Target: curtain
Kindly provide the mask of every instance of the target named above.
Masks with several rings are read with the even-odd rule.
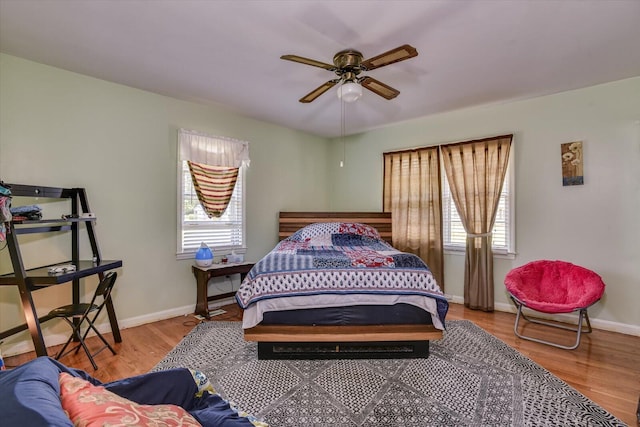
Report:
[[[449,183],[452,197],[467,234],[465,259],[464,302],[466,307],[492,312],[494,307],[493,255],[492,250],[492,230],[509,157],[509,153],[513,135],[505,135],[492,138],[442,146],[443,162]]]
[[[195,190],[199,200],[204,210],[210,218],[217,218],[223,215],[232,196],[240,166],[250,164],[248,142],[228,138],[212,136],[195,131],[179,129],[179,157],[181,161],[187,161]]]
[[[194,187],[198,198],[205,211],[209,217],[219,217],[223,215],[233,194],[234,189],[238,174],[239,168],[226,167],[222,166],[210,166],[203,164],[188,161],[188,164]]]
[[[440,178],[440,164],[438,146],[398,152],[384,153],[384,187],[383,191],[384,211],[392,213],[393,244],[399,250],[416,254],[428,265],[440,288],[444,291],[443,247]]]

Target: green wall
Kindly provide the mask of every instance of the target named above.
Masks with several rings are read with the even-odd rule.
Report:
[[[602,276],[607,286],[604,298],[589,311],[597,327],[640,335],[640,249],[640,227],[637,222],[640,209],[640,77],[537,98],[462,110],[418,119],[349,137],[344,145],[337,139],[333,140],[329,164],[332,209],[378,210],[382,208],[383,152],[480,138],[511,133],[515,134],[513,150],[515,174],[516,255],[514,259],[496,258],[494,275],[497,309],[511,310],[503,283],[504,277],[510,269],[536,259],[562,259],[593,269]],[[585,184],[581,186],[562,187],[560,143],[583,140]],[[445,256],[445,290],[457,303],[463,300],[464,256],[449,254]],[[346,152],[346,167],[338,167],[344,151]]]
[[[640,335],[640,312],[635,301],[640,300],[640,229],[637,225],[640,197],[640,77],[534,99],[469,109],[427,117],[345,138],[345,144],[239,116],[222,107],[185,102],[0,54],[0,178],[8,182],[60,186],[86,187],[92,209],[98,216],[97,231],[104,258],[120,258],[125,262],[113,297],[122,328],[192,312],[195,302],[195,285],[190,260],[176,260],[176,132],[181,127],[250,141],[251,165],[247,173],[247,259],[259,259],[277,242],[277,213],[281,210],[382,210],[382,153],[386,151],[514,133],[516,204],[516,258],[495,260],[496,308],[510,311],[502,281],[509,269],[535,259],[562,259],[584,265],[600,273],[607,284],[606,296],[590,311],[596,327]],[[560,143],[576,140],[584,142],[585,186],[565,187],[561,186]],[[22,245],[28,265],[68,259],[64,237],[30,238]],[[0,331],[23,322],[16,287],[0,287]],[[455,302],[461,302],[464,256],[449,254],[445,258],[446,291]],[[70,286],[64,285],[33,294],[40,313],[68,302]],[[30,350],[30,338],[24,333],[5,340],[2,352],[9,354]],[[62,341],[68,332],[64,326],[50,322],[43,327],[48,346]],[[0,273],[12,270],[5,250],[0,252]],[[235,283],[212,282],[211,293],[239,284]],[[338,166],[345,150],[345,167]]]
[[[114,293],[115,307],[122,326],[126,327],[193,311],[195,304],[195,280],[191,272],[192,260],[176,260],[177,177],[176,158],[177,130],[181,127],[250,141],[251,165],[246,173],[247,247],[246,259],[259,259],[277,243],[277,215],[280,210],[323,210],[328,208],[327,169],[328,143],[325,139],[239,116],[220,106],[209,106],[186,102],[107,82],[2,54],[0,58],[0,178],[7,182],[55,186],[86,187],[91,208],[98,218],[96,228],[103,259],[122,259],[124,263]],[[41,237],[26,240],[22,246],[28,266],[65,261],[70,258],[65,239]],[[0,330],[24,323],[16,287],[1,287],[0,292]],[[69,300],[70,285],[61,286],[36,292],[34,296],[40,315]],[[67,332],[63,325],[47,321],[43,329],[49,345],[56,344]],[[22,333],[4,341],[4,354],[27,350],[21,344],[31,344],[27,334]],[[7,251],[0,251],[0,273],[12,271]],[[238,284],[239,278],[233,276],[234,284],[224,281],[211,285],[211,294]]]

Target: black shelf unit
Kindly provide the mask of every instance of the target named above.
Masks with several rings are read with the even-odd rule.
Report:
[[[7,228],[7,244],[14,273],[0,275],[0,286],[18,286],[26,323],[10,329],[0,332],[0,340],[29,328],[37,356],[46,356],[47,352],[40,325],[51,318],[47,315],[38,317],[31,293],[40,289],[65,283],[72,282],[72,301],[75,305],[80,302],[80,279],[96,274],[101,280],[107,271],[122,267],[122,260],[103,260],[100,251],[95,232],[95,217],[86,218],[81,215],[91,212],[84,188],[64,188],[17,184],[4,184],[10,187],[13,197],[34,197],[68,199],[71,203],[70,218],[12,221]],[[24,234],[45,233],[49,232],[71,232],[71,259],[65,262],[29,269],[25,269],[20,249],[18,236]],[[80,224],[84,224],[90,244],[93,256],[93,260],[80,260]],[[121,336],[112,300],[108,299],[106,307],[115,342],[122,342]],[[74,264],[77,270],[56,274],[49,273],[49,266],[63,264]]]

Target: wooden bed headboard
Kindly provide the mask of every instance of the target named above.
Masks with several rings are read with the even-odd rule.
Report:
[[[377,229],[383,239],[389,243],[392,243],[392,230],[391,213],[379,212],[280,212],[279,217],[279,240],[282,240],[290,236],[298,230],[309,224],[323,222],[344,222],[361,223],[369,225]]]

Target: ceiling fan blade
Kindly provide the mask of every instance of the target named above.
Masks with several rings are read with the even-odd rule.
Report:
[[[364,61],[361,64],[362,68],[366,70],[371,70],[408,59],[412,58],[418,55],[417,49],[407,44],[401,46]]]
[[[328,81],[322,85],[312,91],[300,99],[299,102],[304,103],[309,103],[311,102],[334,86],[339,82],[339,78],[335,80]]]
[[[294,55],[282,55],[281,59],[287,60],[304,64],[322,68],[332,71],[336,70],[336,66],[311,59]]]
[[[373,78],[367,76],[360,80],[360,84],[367,89],[388,100],[392,99],[399,95],[400,91],[397,90]]]

